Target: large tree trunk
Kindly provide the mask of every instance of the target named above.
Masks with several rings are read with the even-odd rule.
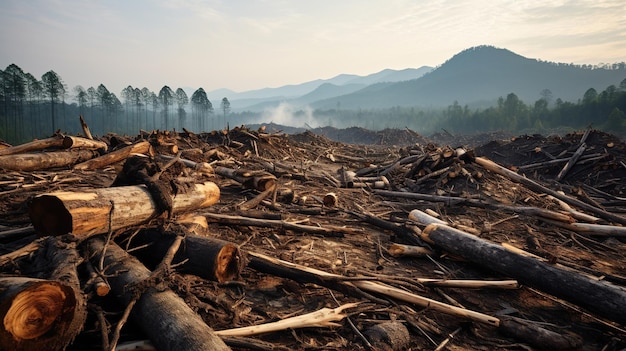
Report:
[[[97,151],[91,150],[76,150],[56,151],[50,152],[28,153],[0,156],[0,168],[23,171],[29,171],[71,166],[71,165],[91,159],[98,155]]]
[[[156,205],[152,198],[150,193],[145,186],[126,186],[88,190],[81,192],[69,192],[65,191],[43,194],[36,197],[29,203],[29,214],[35,230],[41,235],[60,235],[68,233],[83,237],[104,233],[129,226],[143,223],[160,214]],[[172,212],[176,213],[194,210],[212,205],[219,200],[220,192],[216,184],[212,182],[206,182],[202,184],[195,184],[188,192],[180,193],[173,197]]]
[[[626,290],[606,282],[595,280],[576,272],[559,268],[540,261],[534,258],[525,256],[509,251],[503,247],[446,225],[438,224],[429,224],[424,230],[422,234],[423,239],[449,252],[518,280],[522,283],[576,304],[592,312],[622,324],[626,323]]]
[[[195,350],[199,351],[210,350],[221,351],[230,349],[199,316],[190,309],[180,297],[170,290],[161,291],[148,287],[140,296],[131,313],[134,320],[148,336],[154,345],[161,351]],[[151,272],[139,261],[112,242],[105,249],[104,240],[100,238],[91,238],[85,244],[94,265],[98,263],[104,250],[104,265],[106,269],[103,273],[108,276],[113,291],[126,305],[133,299],[133,293],[131,287],[140,285],[150,277]]]
[[[184,236],[184,241],[174,258],[174,262],[185,262],[176,270],[181,270],[203,278],[221,282],[237,280],[244,266],[244,260],[236,244],[210,237],[189,234]],[[153,230],[143,230],[131,237],[131,247],[144,246],[146,247],[132,253],[148,264],[156,266],[175,240],[175,235],[165,235]]]
[[[73,322],[77,301],[76,294],[72,287],[61,282],[22,277],[2,277],[0,281],[0,318],[4,321],[0,325],[0,350],[57,350],[67,345],[74,336],[67,337],[73,327]]]

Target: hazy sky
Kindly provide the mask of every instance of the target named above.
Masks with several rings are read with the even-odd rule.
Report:
[[[91,0],[0,0],[0,70],[13,63],[38,78],[51,69],[57,72],[70,89],[79,84],[86,88],[103,84],[117,95],[126,85],[158,91],[165,84],[174,90],[180,87],[203,88],[207,91],[224,88],[241,91],[300,83],[320,78],[326,79],[342,73],[365,75],[387,68],[398,69],[440,65],[455,54],[469,47],[485,44],[508,49],[523,56],[556,62],[597,64],[626,61],[626,0],[563,1],[439,0]]]

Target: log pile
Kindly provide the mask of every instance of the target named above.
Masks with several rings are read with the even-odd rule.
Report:
[[[110,134],[94,141],[85,124],[85,137],[61,135],[0,150],[0,317],[0,349],[15,350],[231,350],[293,350],[316,349],[351,350],[499,350],[522,349],[567,350],[620,350],[626,348],[626,230],[626,143],[594,129],[558,137],[525,136],[489,142],[475,148],[458,143],[439,144],[406,129],[401,147],[382,142],[359,145],[340,143],[310,132],[293,135],[241,127],[208,133],[164,131],[142,132],[134,139]]]

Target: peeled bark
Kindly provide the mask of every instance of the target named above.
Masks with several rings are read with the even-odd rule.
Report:
[[[160,214],[156,205],[150,193],[145,186],[126,186],[88,190],[81,192],[69,192],[63,191],[43,194],[36,197],[29,203],[29,215],[36,231],[42,235],[59,235],[70,233],[80,237],[87,237],[134,225],[141,224]],[[180,193],[173,197],[172,210],[174,214],[210,206],[219,200],[220,192],[216,184],[211,182],[206,182],[202,184],[195,184],[192,189],[184,193]]]
[[[182,299],[170,290],[159,291],[152,287],[148,287],[141,293],[130,315],[135,322],[148,336],[152,342],[161,351],[176,351],[180,350],[197,351],[211,350],[222,351],[230,349],[200,317],[188,307]],[[114,294],[120,298],[124,304],[128,304],[133,298],[133,286],[140,285],[150,277],[151,272],[135,258],[127,253],[114,243],[109,243],[104,254],[105,275],[110,276],[109,281]],[[100,238],[92,238],[85,243],[86,250],[90,253],[92,264],[97,264],[104,250],[104,240]]]

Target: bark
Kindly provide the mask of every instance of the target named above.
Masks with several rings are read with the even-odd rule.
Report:
[[[66,338],[68,331],[72,326],[77,301],[75,292],[70,285],[61,282],[22,277],[1,277],[0,282],[0,317],[4,321],[0,326],[0,350],[58,350],[70,341]]]
[[[104,155],[85,162],[80,163],[74,166],[74,169],[79,170],[90,170],[103,168],[111,164],[124,160],[132,154],[135,153],[146,154],[150,149],[150,143],[147,141],[142,141],[117,150],[108,153]]]
[[[59,235],[69,233],[82,237],[86,237],[146,222],[160,213],[150,193],[145,186],[126,186],[88,190],[81,192],[56,192],[39,195],[30,201],[29,208],[29,215],[36,231],[42,235]],[[193,190],[178,194],[173,197],[172,210],[174,214],[210,206],[219,200],[220,192],[216,184],[211,182],[206,182],[202,184],[195,184]]]
[[[60,136],[55,136],[50,138],[38,140],[23,144],[0,149],[0,155],[10,155],[23,153],[51,148],[61,148],[63,145],[63,138]]]
[[[626,324],[626,291],[618,287],[608,283],[592,279],[577,273],[558,268],[533,258],[521,255],[507,250],[503,247],[486,241],[477,237],[451,227],[439,224],[431,224],[422,232],[422,238],[438,246],[447,251],[485,267],[517,279],[521,283],[538,289],[578,305],[592,312],[619,323]]]
[[[80,150],[52,151],[52,152],[26,153],[0,156],[0,168],[12,170],[25,171],[41,170],[53,168],[66,167],[91,159],[99,154],[95,151],[78,149]]]
[[[184,241],[174,258],[174,262],[184,262],[178,269],[212,281],[224,282],[238,279],[244,265],[244,260],[241,253],[235,244],[215,238],[189,234],[184,237]],[[172,235],[164,235],[152,230],[143,230],[131,238],[131,247],[149,245],[143,249],[137,250],[136,254],[142,261],[152,265],[158,264],[176,238]]]
[[[213,350],[218,351],[230,349],[201,318],[188,307],[183,300],[170,290],[160,291],[148,286],[140,295],[130,315],[133,319],[148,336],[154,345],[161,351],[194,350]],[[137,260],[114,243],[109,243],[104,254],[105,275],[108,275],[112,290],[121,299],[124,304],[130,303],[133,299],[133,287],[141,284],[150,277],[150,271]],[[85,243],[85,247],[89,253],[93,264],[98,263],[105,247],[103,238],[92,238]]]

